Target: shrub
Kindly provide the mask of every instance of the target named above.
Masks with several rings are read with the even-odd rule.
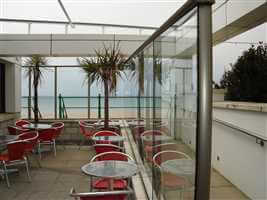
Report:
[[[239,101],[262,102],[267,103],[267,46],[261,42],[256,46],[253,45],[240,56],[230,71],[226,71],[223,76],[219,84],[227,89],[225,100]]]

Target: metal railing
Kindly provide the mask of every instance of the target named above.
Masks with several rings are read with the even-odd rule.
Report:
[[[267,138],[257,133],[249,131],[249,130],[242,128],[233,124],[216,118],[213,118],[213,121],[219,124],[232,129],[251,137],[255,138],[256,139],[256,143],[262,145],[260,146],[264,146],[265,142],[267,142]]]

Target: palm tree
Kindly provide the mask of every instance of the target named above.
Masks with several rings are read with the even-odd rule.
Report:
[[[91,85],[95,82],[103,84],[104,88],[104,127],[108,129],[109,113],[109,94],[116,89],[118,77],[123,78],[124,70],[132,68],[127,64],[125,64],[126,59],[125,55],[121,54],[119,44],[118,44],[108,48],[104,45],[103,49],[99,50],[95,50],[96,57],[87,57],[79,58],[78,61],[86,75],[86,79]]]
[[[34,96],[33,103],[34,101],[34,110],[33,108],[34,116],[34,122],[37,123],[38,123],[39,119],[38,118],[38,88],[43,78],[43,73],[42,66],[47,65],[47,61],[48,62],[46,58],[39,55],[34,55],[26,59],[25,64],[27,66],[28,66],[26,74],[26,76],[32,76],[33,78]]]

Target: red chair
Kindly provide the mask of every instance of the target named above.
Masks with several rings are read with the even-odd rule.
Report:
[[[8,172],[7,167],[17,165],[25,164],[29,181],[31,181],[29,170],[27,157],[25,156],[26,144],[28,142],[22,141],[16,141],[14,142],[8,143],[7,146],[8,152],[5,154],[0,154],[0,162],[3,166],[3,170],[6,180],[8,188],[9,186],[10,188],[10,184],[8,176]]]
[[[56,123],[52,123],[51,126],[56,129],[56,141],[58,139],[63,132],[64,127],[64,123],[62,122],[54,122]],[[63,144],[64,149],[65,149],[65,145]]]
[[[94,192],[80,193],[76,193],[74,188],[72,188],[70,192],[70,196],[73,197],[74,197],[75,200],[127,200],[129,195],[133,193],[133,191],[129,189],[129,190],[112,191],[98,192]]]
[[[40,130],[39,133],[38,141],[39,139],[38,150],[40,159],[41,161],[41,145],[52,145],[53,147],[54,154],[56,157],[56,139],[55,141],[57,134],[56,135],[57,129],[53,128],[49,128],[49,129]]]
[[[23,132],[30,131],[28,129],[24,129],[19,127],[13,126],[8,126],[7,128],[10,135],[19,135],[23,133]]]
[[[123,152],[124,150],[124,149],[116,145],[110,144],[97,144],[93,145],[93,146],[95,150],[96,154],[99,154],[107,152]]]
[[[190,185],[189,181],[184,177],[163,171],[160,166],[161,164],[162,163],[168,160],[179,159],[191,159],[188,155],[182,152],[176,151],[161,151],[154,155],[153,159],[153,163],[156,168],[160,173],[160,187],[158,188],[161,193],[162,191],[164,196],[167,190],[176,190],[174,191],[180,190],[180,199],[182,199],[184,189]]]
[[[86,140],[92,141],[91,140],[91,139],[93,135],[95,132],[95,127],[93,126],[88,125],[85,121],[79,121],[78,124],[79,122],[80,131],[83,136],[83,140],[82,138],[81,142],[79,146],[79,150],[80,149],[82,144],[85,144]]]
[[[148,161],[152,163],[153,161],[153,156],[157,153],[163,151],[167,151],[165,150],[169,151],[170,150],[177,151],[179,147],[179,145],[175,143],[162,143],[164,144],[160,144],[153,146],[147,146],[145,153],[145,157]]]
[[[121,136],[115,132],[107,130],[102,130],[104,131],[99,131],[95,133],[94,133],[93,137],[100,136]],[[102,140],[104,141],[95,141],[96,144],[110,144],[111,142],[107,140]]]
[[[28,121],[24,120],[18,120],[17,122],[16,120],[15,126],[17,126],[21,128],[23,128],[23,125],[30,124],[32,124]]]
[[[148,131],[144,131],[140,136],[142,138],[143,136],[154,135],[167,135],[163,132],[158,130],[146,130]],[[142,139],[142,142],[145,147],[148,146],[153,146],[160,143],[160,141],[155,141],[149,142],[151,141],[146,141]]]
[[[126,154],[121,152],[106,152],[97,155],[92,158],[90,162],[100,161],[111,160],[116,160],[128,162],[128,161],[133,162],[134,162],[133,158]],[[104,178],[102,179],[93,180],[91,183],[91,188],[98,189],[108,189],[109,187],[109,180]],[[113,188],[116,189],[123,189],[127,188],[128,183],[127,180],[121,179],[115,179],[113,183]]]
[[[39,141],[38,140],[39,135],[37,131],[28,131],[30,132],[26,132],[19,135],[19,139],[28,143],[25,144],[25,152],[28,159],[29,161],[29,155],[34,155],[35,159],[36,158],[34,153],[33,153],[38,144]],[[41,166],[41,165],[38,159],[36,159],[36,160],[38,164],[40,168]]]

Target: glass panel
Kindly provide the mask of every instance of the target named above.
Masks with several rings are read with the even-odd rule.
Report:
[[[83,73],[81,68],[73,67],[59,67],[58,70],[58,95],[62,94],[62,103],[58,102],[58,106],[59,106],[58,110],[59,112],[64,110],[69,118],[88,118],[88,109],[87,111],[88,105],[88,86],[86,82],[84,81],[85,79],[85,74]],[[91,105],[93,106],[97,105],[97,98],[92,98],[91,101]],[[93,115],[95,111],[96,112],[93,108],[91,112]],[[60,109],[62,108],[63,110]]]
[[[21,101],[21,117],[24,118],[28,118],[28,109],[29,103],[28,105],[29,101],[28,97],[29,95],[29,79],[26,75],[26,69],[24,68],[22,68],[21,73],[21,80],[22,78],[21,85],[22,96]]]
[[[145,185],[147,189],[150,199],[166,197],[164,199],[194,199],[195,171],[196,117],[196,97],[197,93],[196,89],[197,77],[196,61],[197,27],[197,10],[195,9],[183,18],[172,26],[149,45],[139,55],[137,64],[139,69],[138,73],[140,77],[139,81],[140,95],[140,113],[135,122],[130,120],[129,125],[136,143],[145,168],[146,178],[144,178]]]
[[[198,71],[194,65],[196,56],[197,32],[197,11],[193,10],[182,19],[176,23],[164,33],[154,41],[154,89],[153,97],[161,96],[161,100],[159,104],[154,100],[153,133],[153,142],[152,151],[154,166],[153,164],[154,178],[154,186],[157,196],[163,196],[167,199],[194,199],[195,171],[196,119],[196,76],[192,73]]]
[[[55,106],[54,97],[54,68],[42,68],[43,72],[43,77],[42,81],[38,90],[38,94],[39,96],[38,102],[40,114],[41,114],[43,119],[45,119],[50,118],[48,119],[54,118],[54,104]]]

